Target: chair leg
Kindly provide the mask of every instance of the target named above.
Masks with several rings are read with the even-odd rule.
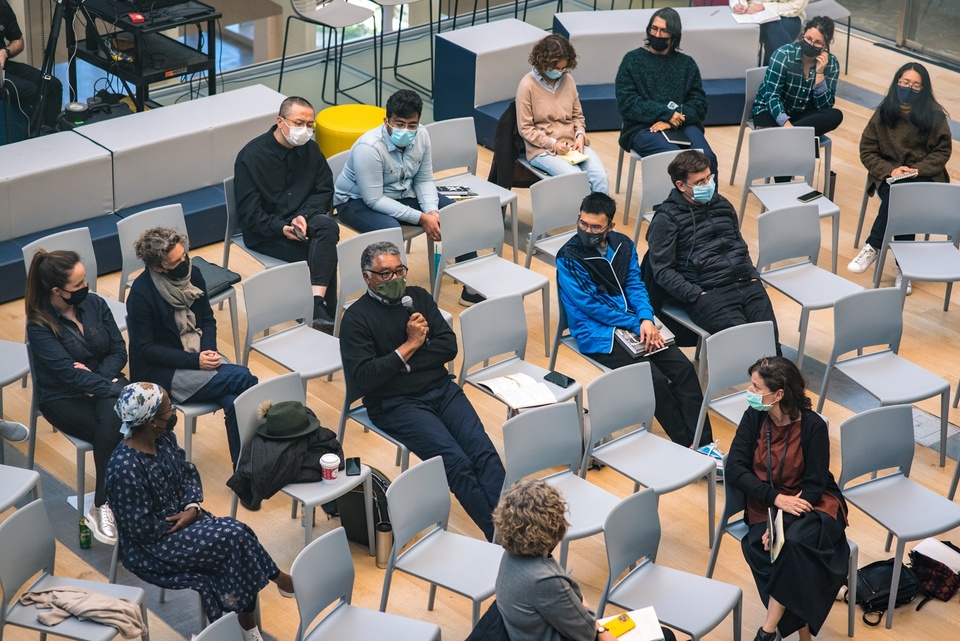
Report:
[[[84,508],[85,506],[85,459],[86,455],[84,450],[77,449],[77,459],[76,463],[77,477],[77,502],[78,520],[84,520],[85,516]]]
[[[838,212],[832,216],[832,255],[831,259],[832,273],[836,274],[838,265],[839,226],[840,225],[839,212]]]
[[[544,320],[544,334],[545,356],[550,357],[550,349],[551,345],[549,332],[550,328],[550,324],[549,320],[550,310],[549,306],[550,300],[549,291],[550,287],[548,282],[544,287],[542,291],[543,318]]]
[[[712,546],[716,535],[715,530],[716,494],[716,486],[717,474],[715,466],[707,476],[708,521],[708,547]]]
[[[705,574],[706,578],[712,578],[718,557],[720,546],[722,542],[723,536],[726,531],[726,524],[721,524],[716,529],[707,568]]]
[[[437,587],[436,584],[431,583],[430,586],[428,601],[428,611],[433,611],[435,603],[435,599]]]
[[[108,583],[115,584],[117,575],[119,551],[119,541],[114,543],[111,559],[110,568],[108,574]]]
[[[277,91],[281,92],[285,64],[285,60],[287,47],[290,23],[296,17],[292,15],[287,17],[284,39],[282,50],[281,65],[278,81]],[[123,300],[123,287],[121,285],[120,299],[122,303]]]
[[[472,605],[472,628],[475,628],[479,620],[480,616],[480,602],[474,601]]]
[[[628,174],[628,182],[626,186],[626,194],[624,210],[624,225],[629,224],[630,206],[632,196],[637,162],[635,158],[631,155],[630,158]],[[638,215],[642,215],[641,211]]]
[[[620,193],[622,171],[623,163],[625,152],[622,147],[619,148],[618,157],[616,178],[615,189],[615,193],[618,194]]]
[[[868,175],[867,183],[868,187],[865,187],[862,198],[854,244],[854,249],[859,247],[862,230],[869,198],[870,198],[868,191],[870,179]]]
[[[395,556],[396,544],[394,544],[394,550],[392,550],[390,555],[385,573],[379,609],[380,613],[386,611],[390,588],[395,562]]]
[[[805,342],[809,319],[810,311],[808,308],[804,307],[801,311],[801,315],[799,333],[797,364],[798,369],[802,369],[802,365],[805,347]]]
[[[946,282],[946,289],[943,308],[943,311],[948,311],[949,304],[951,296],[952,290],[952,282]]]
[[[560,546],[560,558],[559,562],[561,566],[565,569],[567,564],[567,559],[569,547],[569,540],[562,540]]]
[[[940,467],[945,467],[946,455],[946,443],[948,427],[949,401],[949,388],[941,393],[941,423],[940,446],[940,459],[939,463]]]
[[[734,184],[736,172],[741,151],[745,130],[745,124],[741,123],[739,130],[736,148],[731,173],[729,184],[732,185]]]
[[[519,225],[518,216],[518,201],[514,200],[509,206],[511,218],[511,229],[513,237],[513,261],[516,265],[518,262],[519,232],[518,223]]]
[[[885,628],[890,629],[892,626],[897,594],[897,589],[902,567],[902,558],[904,550],[905,542],[898,538],[896,552],[894,556],[894,563],[891,581],[886,624]]]
[[[231,321],[231,326],[233,337],[233,344],[235,352],[235,357],[239,363],[239,361],[241,354],[239,338],[239,334],[238,305],[238,301],[235,293],[228,301]]]
[[[858,548],[855,542],[848,539],[848,545],[850,550],[848,572],[848,637],[854,637],[854,627],[856,616],[856,603],[857,581],[858,559]]]

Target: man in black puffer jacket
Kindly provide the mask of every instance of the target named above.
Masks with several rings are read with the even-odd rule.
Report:
[[[711,333],[741,324],[769,320],[773,322],[778,356],[780,352],[776,320],[771,302],[762,284],[740,231],[736,211],[731,203],[716,192],[715,177],[711,175],[709,160],[700,151],[692,150],[679,154],[667,168],[675,187],[666,200],[658,206],[648,230],[649,262],[656,283],[686,308],[695,322]]]

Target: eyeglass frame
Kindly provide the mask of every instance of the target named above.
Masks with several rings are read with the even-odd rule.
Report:
[[[681,181],[683,185],[691,188],[700,187],[705,187],[711,184],[715,179],[716,175],[712,173],[708,175],[708,176],[694,184],[690,184],[685,182],[686,181]]]
[[[917,93],[923,90],[923,86],[922,83],[914,83],[906,81],[902,78],[897,81],[897,87],[908,88]],[[903,84],[905,82],[908,84]]]
[[[651,25],[648,30],[648,35],[652,35],[656,37],[672,37],[674,34],[666,29]]]
[[[578,215],[577,223],[577,227],[581,230],[590,233],[601,233],[608,230],[611,226],[611,223],[608,222],[608,224],[604,226],[592,225],[587,225]]]
[[[307,121],[301,121],[299,125],[297,121],[291,121],[286,118],[281,116],[280,118],[290,127],[306,127],[312,129],[316,129],[316,124],[315,120]]]
[[[378,282],[388,282],[397,278],[402,278],[406,276],[409,271],[407,265],[403,265],[393,270],[378,271],[370,270],[363,270],[364,273],[369,275],[371,280]]]
[[[811,40],[805,35],[800,39],[805,43],[811,46],[819,48],[823,50],[826,50],[827,45],[826,41],[817,41]]]
[[[391,118],[387,118],[387,123],[392,129],[410,131],[415,132],[419,130],[422,125],[418,122],[414,123],[406,122],[397,123]]]

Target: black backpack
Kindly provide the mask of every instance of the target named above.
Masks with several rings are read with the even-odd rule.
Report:
[[[348,539],[363,545],[369,545],[364,501],[363,488],[361,484],[334,501],[323,505],[323,509],[331,516],[338,516]],[[371,466],[373,501],[374,528],[381,523],[390,523],[387,505],[386,491],[392,482],[379,470]]]
[[[864,609],[863,620],[867,625],[874,626],[878,625],[887,609],[890,593],[890,587],[893,571],[893,558],[875,562],[857,570],[857,603]],[[901,567],[895,607],[899,607],[913,601],[920,593],[920,587],[916,576],[910,568],[905,565]],[[877,617],[875,621],[868,619],[867,615],[876,613]]]

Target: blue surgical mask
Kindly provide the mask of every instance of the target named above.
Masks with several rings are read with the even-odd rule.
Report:
[[[546,77],[552,80],[557,80],[563,77],[564,73],[565,72],[557,70],[551,69],[546,69],[545,72]]]
[[[706,185],[694,185],[692,197],[694,201],[703,204],[708,203],[714,195],[716,186],[715,181],[711,179],[711,181]]]
[[[900,103],[905,104],[910,104],[919,96],[919,92],[915,91],[910,87],[905,87],[897,86],[897,97]]]
[[[750,407],[757,411],[766,412],[771,410],[774,404],[768,404],[770,405],[763,404],[763,399],[764,395],[749,391],[746,392],[746,399]]]
[[[390,136],[391,140],[397,147],[404,148],[413,142],[416,135],[416,130],[411,130],[401,129],[393,127]]]

